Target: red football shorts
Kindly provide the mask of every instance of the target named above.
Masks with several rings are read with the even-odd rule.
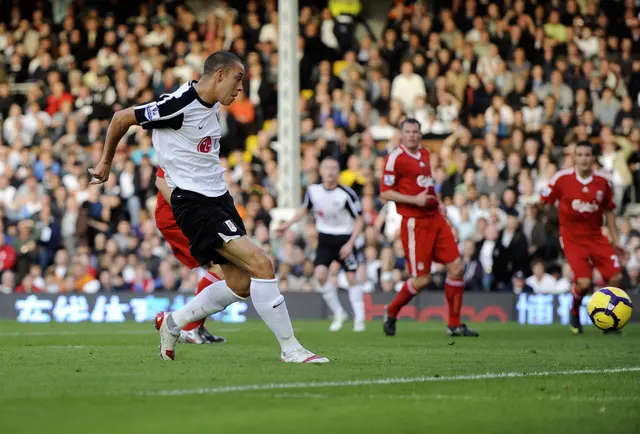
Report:
[[[199,268],[200,264],[191,255],[189,247],[189,241],[178,226],[177,224],[170,226],[166,226],[159,229],[161,233],[170,246],[176,258],[184,265],[191,269]]]
[[[408,272],[413,276],[429,275],[432,261],[442,264],[447,264],[455,261],[460,255],[453,233],[445,217],[440,212],[431,217],[425,218],[411,218],[403,217],[401,228],[401,237],[407,262]]]
[[[561,243],[567,260],[574,274],[574,280],[582,278],[593,279],[593,267],[599,271],[605,281],[622,271],[619,259],[613,247],[604,235],[600,235],[593,237],[587,237],[580,239],[561,237]]]

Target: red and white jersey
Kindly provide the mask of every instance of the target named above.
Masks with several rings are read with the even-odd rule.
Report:
[[[381,182],[381,192],[393,190],[406,195],[414,196],[419,194],[425,190],[430,194],[435,196],[435,192],[430,163],[430,152],[421,146],[416,153],[410,153],[402,144],[386,156],[383,175]],[[437,203],[433,206],[421,207],[404,203],[396,203],[397,212],[404,217],[412,217],[416,218],[432,216],[438,209]]]
[[[611,183],[607,177],[601,172],[594,172],[586,179],[580,178],[574,167],[558,171],[541,194],[541,199],[548,204],[554,204],[557,200],[559,204],[559,211],[560,233],[563,238],[576,239],[602,234],[601,230],[604,213],[615,208]]]
[[[159,191],[157,194],[157,200],[155,212],[156,225],[159,229],[163,229],[169,227],[176,226],[177,224],[175,220],[171,206],[165,199],[163,195]],[[156,174],[156,178],[165,178],[165,174],[162,168],[158,166]]]

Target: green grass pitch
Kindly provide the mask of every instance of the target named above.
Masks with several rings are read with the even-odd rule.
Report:
[[[447,338],[443,324],[400,322],[396,338],[383,337],[380,323],[369,323],[367,333],[355,334],[348,329],[329,334],[327,322],[295,322],[299,339],[310,348],[331,358],[331,364],[320,366],[280,364],[276,341],[263,323],[231,324],[210,323],[211,330],[230,339],[226,345],[179,345],[175,362],[160,362],[157,352],[158,338],[151,324],[126,323],[115,325],[77,324],[26,325],[0,321],[0,434],[42,433],[135,434],[160,433],[387,433],[543,434],[640,433],[640,326],[631,323],[621,336],[606,336],[589,326],[584,336],[572,336],[564,326],[536,327],[491,323],[473,325],[482,335],[477,339]]]

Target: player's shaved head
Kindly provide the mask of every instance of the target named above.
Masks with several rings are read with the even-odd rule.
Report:
[[[237,65],[243,65],[239,57],[232,53],[227,51],[217,51],[209,56],[205,61],[204,68],[204,75],[210,75],[220,70],[226,70],[231,68]]]
[[[225,51],[219,51],[210,55],[205,61],[203,77],[196,83],[196,90],[200,98],[207,104],[214,104],[218,102],[224,105],[230,105],[243,90],[244,66],[240,59],[235,54]]]

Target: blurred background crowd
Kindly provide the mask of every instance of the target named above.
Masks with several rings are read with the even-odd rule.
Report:
[[[466,290],[560,293],[569,291],[572,271],[565,265],[558,239],[557,210],[538,206],[538,194],[557,170],[572,166],[572,147],[584,139],[596,144],[599,168],[610,175],[614,187],[621,241],[630,255],[624,264],[626,289],[638,288],[640,267],[640,25],[638,0],[477,0],[366,2],[356,0],[300,1],[297,54],[300,70],[301,179],[303,187],[318,181],[318,161],[331,154],[342,164],[341,182],[352,187],[362,198],[366,229],[359,242],[362,262],[359,276],[368,291],[394,291],[406,276],[399,232],[400,219],[392,203],[382,204],[378,193],[383,157],[400,143],[397,126],[406,115],[420,120],[425,144],[431,151],[435,182],[456,233],[464,261]],[[278,167],[277,138],[278,13],[276,0],[210,1],[21,0],[0,2],[0,292],[194,291],[197,275],[178,264],[154,224],[156,158],[149,132],[133,127],[118,147],[110,180],[102,187],[89,186],[88,170],[100,157],[106,130],[114,111],[174,91],[185,81],[198,79],[207,55],[217,50],[231,50],[246,63],[245,93],[221,112],[223,162],[233,196],[251,237],[273,256],[284,291],[313,291],[313,261],[317,237],[311,221],[276,239],[270,231],[277,202]],[[433,265],[433,289],[442,288],[442,266]]]

